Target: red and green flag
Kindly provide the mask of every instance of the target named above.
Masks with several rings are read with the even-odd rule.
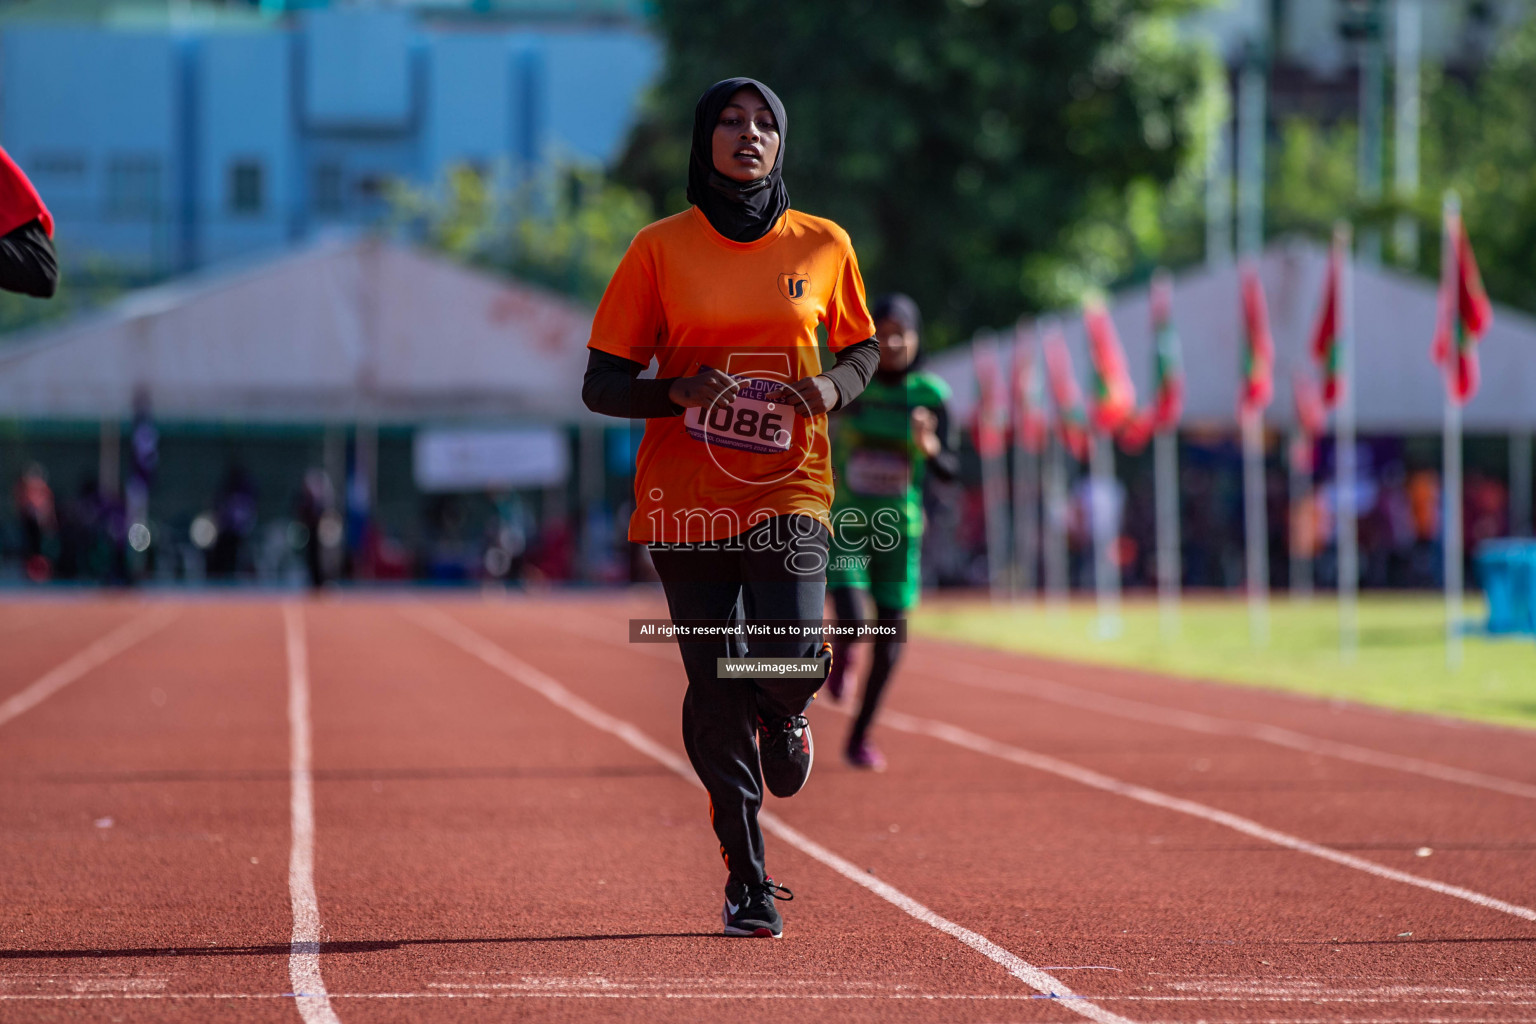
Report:
[[[1267,407],[1273,397],[1273,373],[1274,347],[1263,286],[1255,265],[1246,261],[1241,270],[1241,294],[1245,337],[1242,360],[1242,382],[1241,407],[1245,413],[1257,413]]]
[[[1443,259],[1438,321],[1434,342],[1434,359],[1445,369],[1450,397],[1459,404],[1465,404],[1477,391],[1479,384],[1479,366],[1475,347],[1492,322],[1492,308],[1484,289],[1469,239],[1459,213],[1447,213],[1446,236],[1450,250]]]
[[[1299,430],[1289,444],[1288,455],[1293,471],[1309,476],[1313,473],[1315,466],[1315,450],[1318,438],[1326,431],[1328,411],[1324,401],[1323,391],[1316,378],[1298,367],[1293,376],[1292,391]],[[1298,523],[1293,514],[1293,530]]]
[[[1293,394],[1298,425],[1303,433],[1312,439],[1320,437],[1327,429],[1327,408],[1324,392],[1315,378],[1298,368],[1293,377]]]
[[[1052,399],[1056,409],[1057,427],[1061,440],[1073,457],[1081,461],[1086,458],[1088,450],[1088,419],[1084,406],[1083,396],[1078,384],[1064,337],[1059,328],[1053,328],[1045,336],[1044,351]]]
[[[1340,245],[1335,244],[1331,251],[1324,286],[1324,296],[1310,344],[1311,354],[1318,364],[1322,376],[1319,397],[1324,409],[1333,408],[1337,403],[1340,390],[1341,322],[1342,254]]]
[[[1122,451],[1129,455],[1139,454],[1147,445],[1158,430],[1153,408],[1144,408],[1133,414],[1122,426],[1116,437],[1117,442]]]
[[[1094,429],[1113,435],[1135,414],[1135,389],[1127,368],[1123,349],[1110,314],[1101,300],[1091,297],[1084,305],[1083,317],[1089,345],[1092,387],[1092,422]]]
[[[1032,333],[1021,326],[1016,332],[1012,355],[1011,396],[1013,403],[1012,423],[1017,446],[1038,454],[1043,448],[1048,432],[1048,422],[1045,415],[1044,386],[1039,370],[1036,341]]]
[[[1008,404],[1003,393],[1004,386],[999,368],[995,342],[989,337],[973,340],[972,349],[973,361],[978,387],[978,400],[972,427],[973,441],[978,452],[985,459],[1003,454],[1007,433]]]
[[[1180,340],[1172,321],[1172,286],[1169,274],[1160,271],[1153,277],[1150,298],[1154,353],[1153,381],[1154,395],[1151,419],[1154,431],[1176,427],[1182,415],[1185,386]]]

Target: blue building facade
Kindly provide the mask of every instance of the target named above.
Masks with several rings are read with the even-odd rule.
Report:
[[[434,182],[451,165],[470,164],[511,183],[563,162],[608,163],[619,153],[643,93],[661,67],[661,49],[637,22],[573,23],[462,19],[435,21],[407,8],[334,7],[262,24],[130,28],[101,25],[10,24],[0,29],[0,141],[27,171],[56,215],[61,252],[73,264],[94,259],[153,273],[172,272],[299,242],[328,227],[373,223],[385,212],[388,181]]]

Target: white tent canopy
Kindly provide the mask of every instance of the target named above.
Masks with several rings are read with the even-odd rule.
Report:
[[[558,296],[491,276],[408,247],[371,240],[350,240],[317,245],[245,271],[209,274],[134,293],[104,312],[0,346],[0,417],[40,420],[124,419],[131,415],[136,393],[147,394],[157,419],[227,422],[279,421],[320,423],[490,419],[550,423],[593,421],[579,399],[592,313]]]
[[[1429,355],[1437,311],[1436,283],[1390,270],[1354,264],[1358,429],[1382,433],[1439,432],[1443,424],[1445,380]],[[1236,429],[1243,327],[1237,266],[1191,271],[1174,279],[1172,316],[1182,343],[1186,380],[1186,425]],[[1276,346],[1275,399],[1265,416],[1269,424],[1287,428],[1296,422],[1291,381],[1296,366],[1316,374],[1308,347],[1322,297],[1328,250],[1310,242],[1283,242],[1268,248],[1259,262]],[[1466,430],[1491,432],[1528,431],[1536,427],[1536,319],[1499,305],[1492,326],[1479,347],[1483,386],[1463,411]],[[1115,294],[1109,308],[1124,345],[1141,405],[1151,399],[1152,337],[1147,286]],[[967,422],[976,400],[976,384],[968,345],[936,356],[928,365],[954,387],[952,413],[958,422]],[[1059,317],[1081,379],[1088,377],[1087,344],[1080,315]]]

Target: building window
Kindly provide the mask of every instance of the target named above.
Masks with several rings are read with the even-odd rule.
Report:
[[[313,205],[316,212],[324,214],[339,214],[343,208],[343,174],[340,165],[333,163],[322,163],[315,168],[313,186]]]
[[[229,207],[232,212],[238,214],[259,214],[263,207],[263,167],[257,160],[243,159],[232,162],[229,173]]]
[[[159,214],[161,207],[161,162],[157,156],[150,155],[114,156],[107,167],[106,208],[109,216],[120,218],[149,218]]]
[[[69,181],[75,181],[84,177],[86,168],[86,159],[83,153],[48,151],[37,153],[24,169],[30,176],[49,179],[59,184]]]

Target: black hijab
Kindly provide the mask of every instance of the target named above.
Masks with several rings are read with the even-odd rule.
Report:
[[[919,307],[911,297],[902,293],[891,293],[882,296],[870,307],[871,319],[877,326],[881,320],[891,319],[904,330],[920,334],[922,325],[922,319]],[[897,372],[877,368],[876,376],[887,384],[898,383],[909,374],[919,369],[923,361],[925,349],[920,340],[916,352],[907,366]]]
[[[735,242],[751,242],[766,234],[790,206],[787,190],[781,176],[788,119],[781,101],[767,86],[750,78],[729,78],[713,84],[701,97],[696,107],[689,167],[687,199],[701,210],[717,232]],[[781,141],[774,165],[765,177],[748,183],[737,182],[716,171],[712,161],[712,138],[721,113],[733,94],[744,87],[753,88],[760,93],[775,117]]]

